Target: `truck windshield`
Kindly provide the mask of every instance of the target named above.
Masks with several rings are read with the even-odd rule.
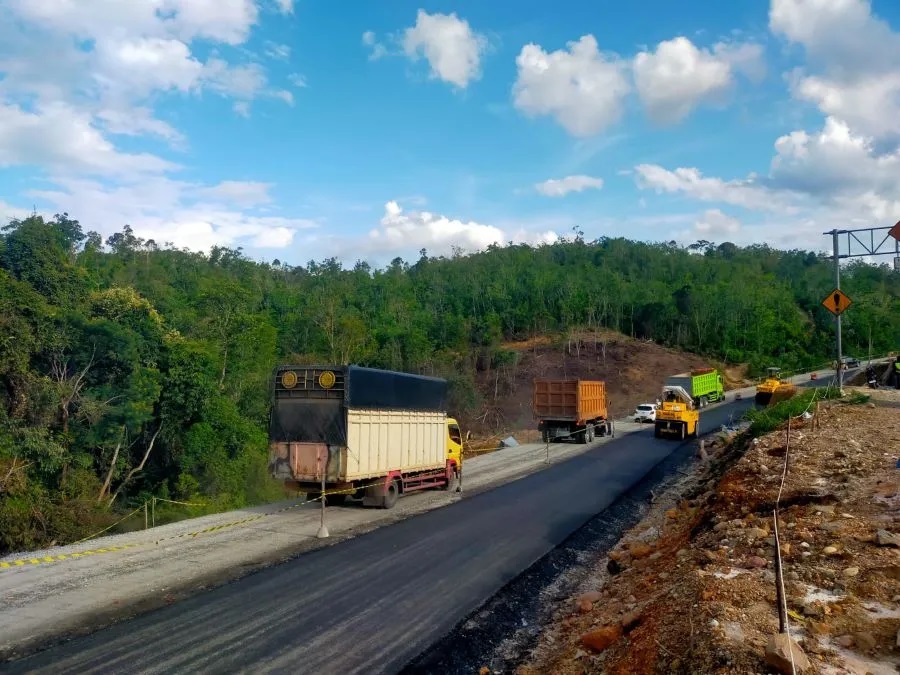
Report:
[[[451,440],[455,443],[460,444],[462,443],[461,432],[457,425],[449,425],[449,435]]]

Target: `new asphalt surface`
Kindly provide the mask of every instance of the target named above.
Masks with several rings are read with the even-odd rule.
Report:
[[[646,431],[624,437],[522,479],[348,541],[302,555],[296,559],[180,602],[0,667],[2,672],[107,673],[220,672],[396,672],[501,588],[605,508],[680,445],[677,441],[653,438],[651,426]],[[752,403],[744,399],[705,410],[701,415],[702,431],[712,431],[741,415]]]

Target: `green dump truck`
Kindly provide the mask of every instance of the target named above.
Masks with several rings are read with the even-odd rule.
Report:
[[[724,386],[722,378],[716,368],[706,368],[672,376],[667,379],[666,386],[679,386],[689,393],[698,408],[703,408],[709,404],[724,399]]]

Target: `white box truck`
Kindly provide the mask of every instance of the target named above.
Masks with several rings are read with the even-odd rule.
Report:
[[[307,494],[310,499],[321,497],[324,477],[325,498],[329,504],[340,503],[351,497],[361,499],[364,505],[392,508],[401,494],[428,488],[454,489],[458,484],[462,461],[462,439],[458,422],[446,415],[447,383],[443,379],[349,365],[345,366],[283,366],[276,369],[269,433],[269,468],[272,476]]]

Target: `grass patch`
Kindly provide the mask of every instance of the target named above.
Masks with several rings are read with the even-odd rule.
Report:
[[[749,410],[746,416],[750,423],[748,432],[751,437],[760,436],[775,430],[790,417],[799,416],[809,408],[814,398],[818,400],[831,400],[840,398],[838,389],[825,387],[802,391],[792,398],[761,409]]]

